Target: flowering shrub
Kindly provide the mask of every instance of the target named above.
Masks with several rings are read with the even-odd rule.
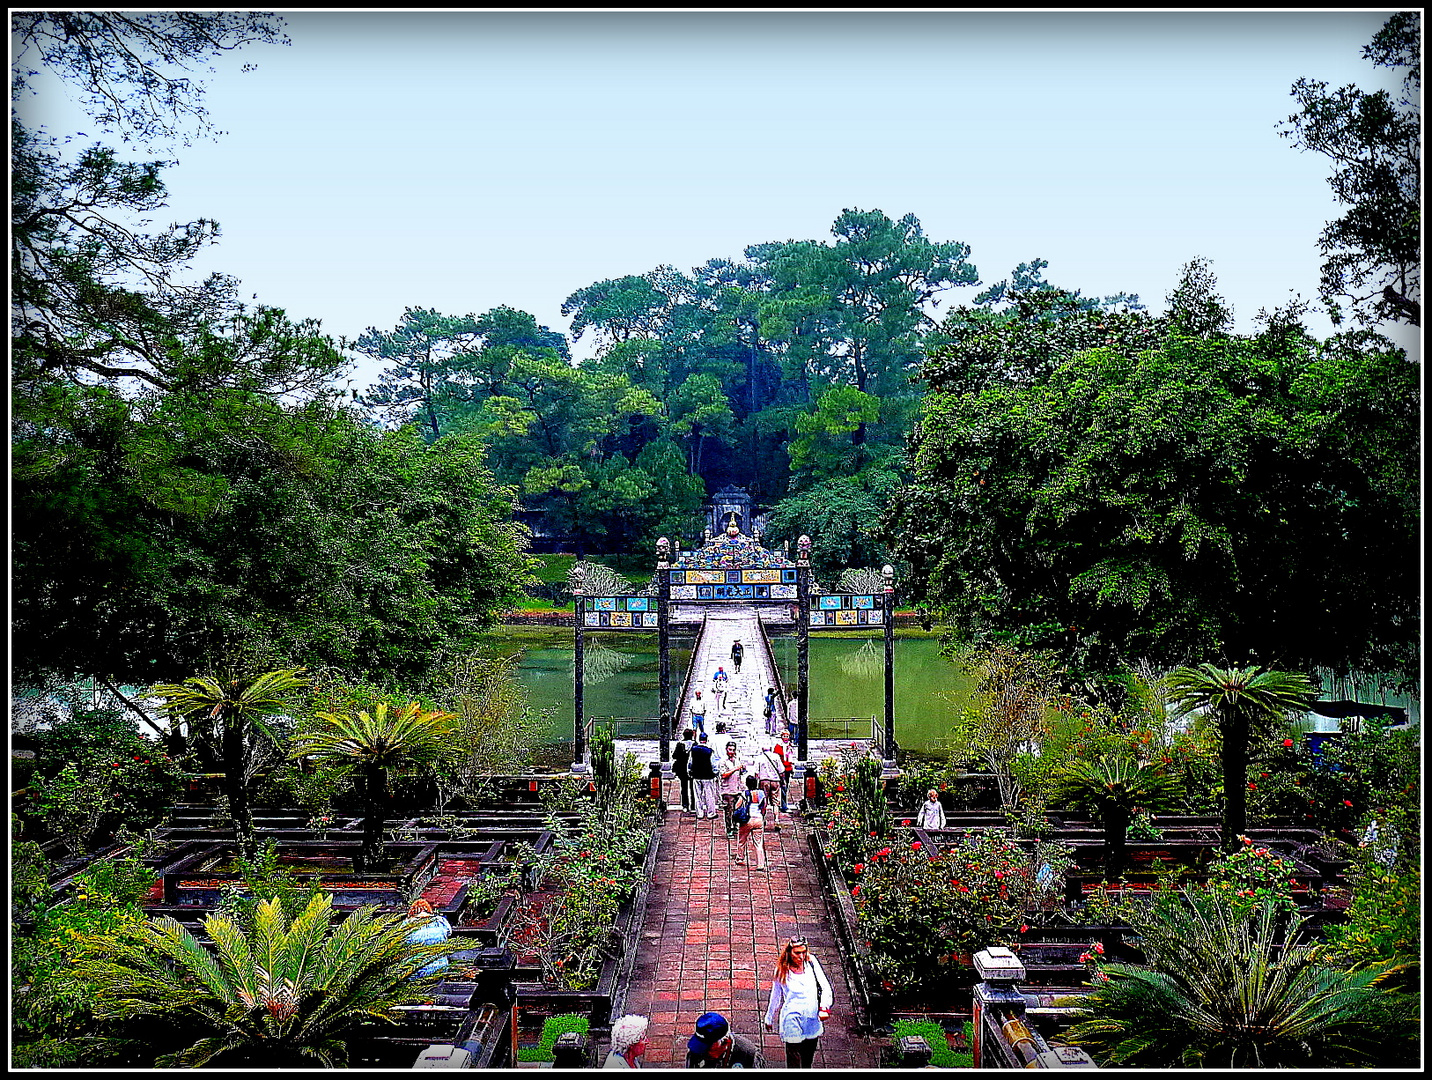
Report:
[[[1266,847],[1255,846],[1245,836],[1242,849],[1231,854],[1218,856],[1209,867],[1207,889],[1224,900],[1235,913],[1248,914],[1270,902],[1278,910],[1292,912],[1298,907],[1293,897],[1296,869],[1292,862]]]
[[[996,943],[1005,927],[1022,924],[1024,910],[1039,893],[1034,871],[1043,860],[1041,852],[1031,853],[1000,832],[990,831],[966,837],[962,843],[929,856],[916,844],[884,845],[851,867],[850,880],[858,917],[857,933],[870,945],[872,967],[883,986],[900,991],[917,988],[935,979],[959,961],[959,957]]]

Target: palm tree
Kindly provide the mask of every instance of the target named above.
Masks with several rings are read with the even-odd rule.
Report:
[[[1175,792],[1174,781],[1155,768],[1125,756],[1113,757],[1101,756],[1093,761],[1081,760],[1070,765],[1056,781],[1056,792],[1076,807],[1090,809],[1100,816],[1105,832],[1105,879],[1113,882],[1123,870],[1127,828],[1138,808],[1162,809],[1173,800]]]
[[[149,694],[165,699],[162,708],[174,717],[176,726],[179,718],[188,718],[192,737],[206,722],[219,743],[219,755],[225,769],[225,789],[240,856],[251,861],[257,858],[258,849],[248,797],[249,769],[255,750],[254,735],[260,735],[277,745],[279,737],[266,722],[267,718],[283,714],[289,706],[284,698],[305,684],[301,668],[264,672],[246,684],[239,677],[223,681],[207,676],[190,677],[181,684],[162,684],[151,687]]]
[[[362,841],[356,867],[361,873],[376,867],[383,858],[383,834],[388,798],[388,771],[394,767],[435,761],[448,751],[457,718],[451,713],[424,710],[414,701],[392,713],[385,702],[379,703],[372,715],[363,710],[354,715],[327,713],[315,714],[322,727],[300,733],[294,739],[291,757],[355,765],[362,771],[365,808]]]
[[[134,925],[121,932],[103,954],[80,964],[75,974],[94,989],[96,1017],[120,1022],[153,1017],[171,1023],[188,1039],[203,1034],[183,1050],[159,1056],[156,1066],[196,1068],[223,1056],[222,1064],[291,1067],[305,1062],[331,1068],[346,1064],[346,1047],[340,1036],[356,1024],[374,1019],[391,1020],[391,1007],[427,998],[438,975],[415,977],[422,966],[463,946],[461,938],[426,946],[406,942],[412,927],[399,915],[380,915],[374,907],[361,907],[339,925],[333,922],[332,896],[320,893],[287,925],[277,898],[260,903],[251,936],[229,916],[207,915],[203,929],[216,947],[213,954],[173,918],[163,917]]]
[[[1253,724],[1276,721],[1289,711],[1304,708],[1315,687],[1303,673],[1263,670],[1256,667],[1221,669],[1205,663],[1196,668],[1179,668],[1168,677],[1168,686],[1176,706],[1174,714],[1178,718],[1199,709],[1209,709],[1220,733],[1224,796],[1224,812],[1221,840],[1224,851],[1235,852],[1247,827],[1247,772],[1248,746]]]
[[[1382,983],[1398,965],[1390,961],[1348,973],[1323,966],[1313,958],[1314,945],[1301,939],[1301,921],[1292,922],[1269,904],[1250,917],[1235,915],[1212,893],[1191,893],[1156,904],[1131,920],[1141,935],[1147,965],[1109,964],[1095,977],[1094,990],[1080,1001],[1082,1018],[1064,1033],[1071,1042],[1088,1046],[1109,1065],[1130,1067],[1301,1068],[1395,1065],[1416,1054],[1418,999],[1388,990]]]

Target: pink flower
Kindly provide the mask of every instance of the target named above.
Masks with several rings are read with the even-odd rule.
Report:
[[[1003,871],[998,871],[998,870],[994,872],[994,877],[997,879],[1001,879],[1005,876]]]

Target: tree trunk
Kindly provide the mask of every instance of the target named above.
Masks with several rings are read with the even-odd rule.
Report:
[[[245,775],[245,751],[244,747],[245,725],[241,718],[226,714],[223,718],[223,754],[225,774],[225,792],[228,798],[230,815],[240,856],[251,861],[257,857],[258,851]]]
[[[1221,752],[1225,803],[1221,842],[1225,852],[1232,853],[1241,846],[1238,837],[1247,831],[1247,765],[1249,734],[1249,721],[1243,711],[1235,708],[1225,718],[1220,726],[1222,738]]]
[[[387,799],[386,769],[374,764],[369,764],[364,768],[365,780],[364,785],[366,805],[357,871],[363,873],[376,871],[383,858],[383,831],[386,817]]]
[[[1121,807],[1112,807],[1105,810],[1103,817],[1105,833],[1105,880],[1114,883],[1123,872],[1126,860],[1126,835],[1130,820],[1130,814]]]

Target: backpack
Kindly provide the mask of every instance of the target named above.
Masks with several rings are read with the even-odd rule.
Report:
[[[744,794],[743,798],[733,809],[732,814],[732,818],[735,823],[742,825],[746,824],[750,821],[751,794],[748,789]]]

